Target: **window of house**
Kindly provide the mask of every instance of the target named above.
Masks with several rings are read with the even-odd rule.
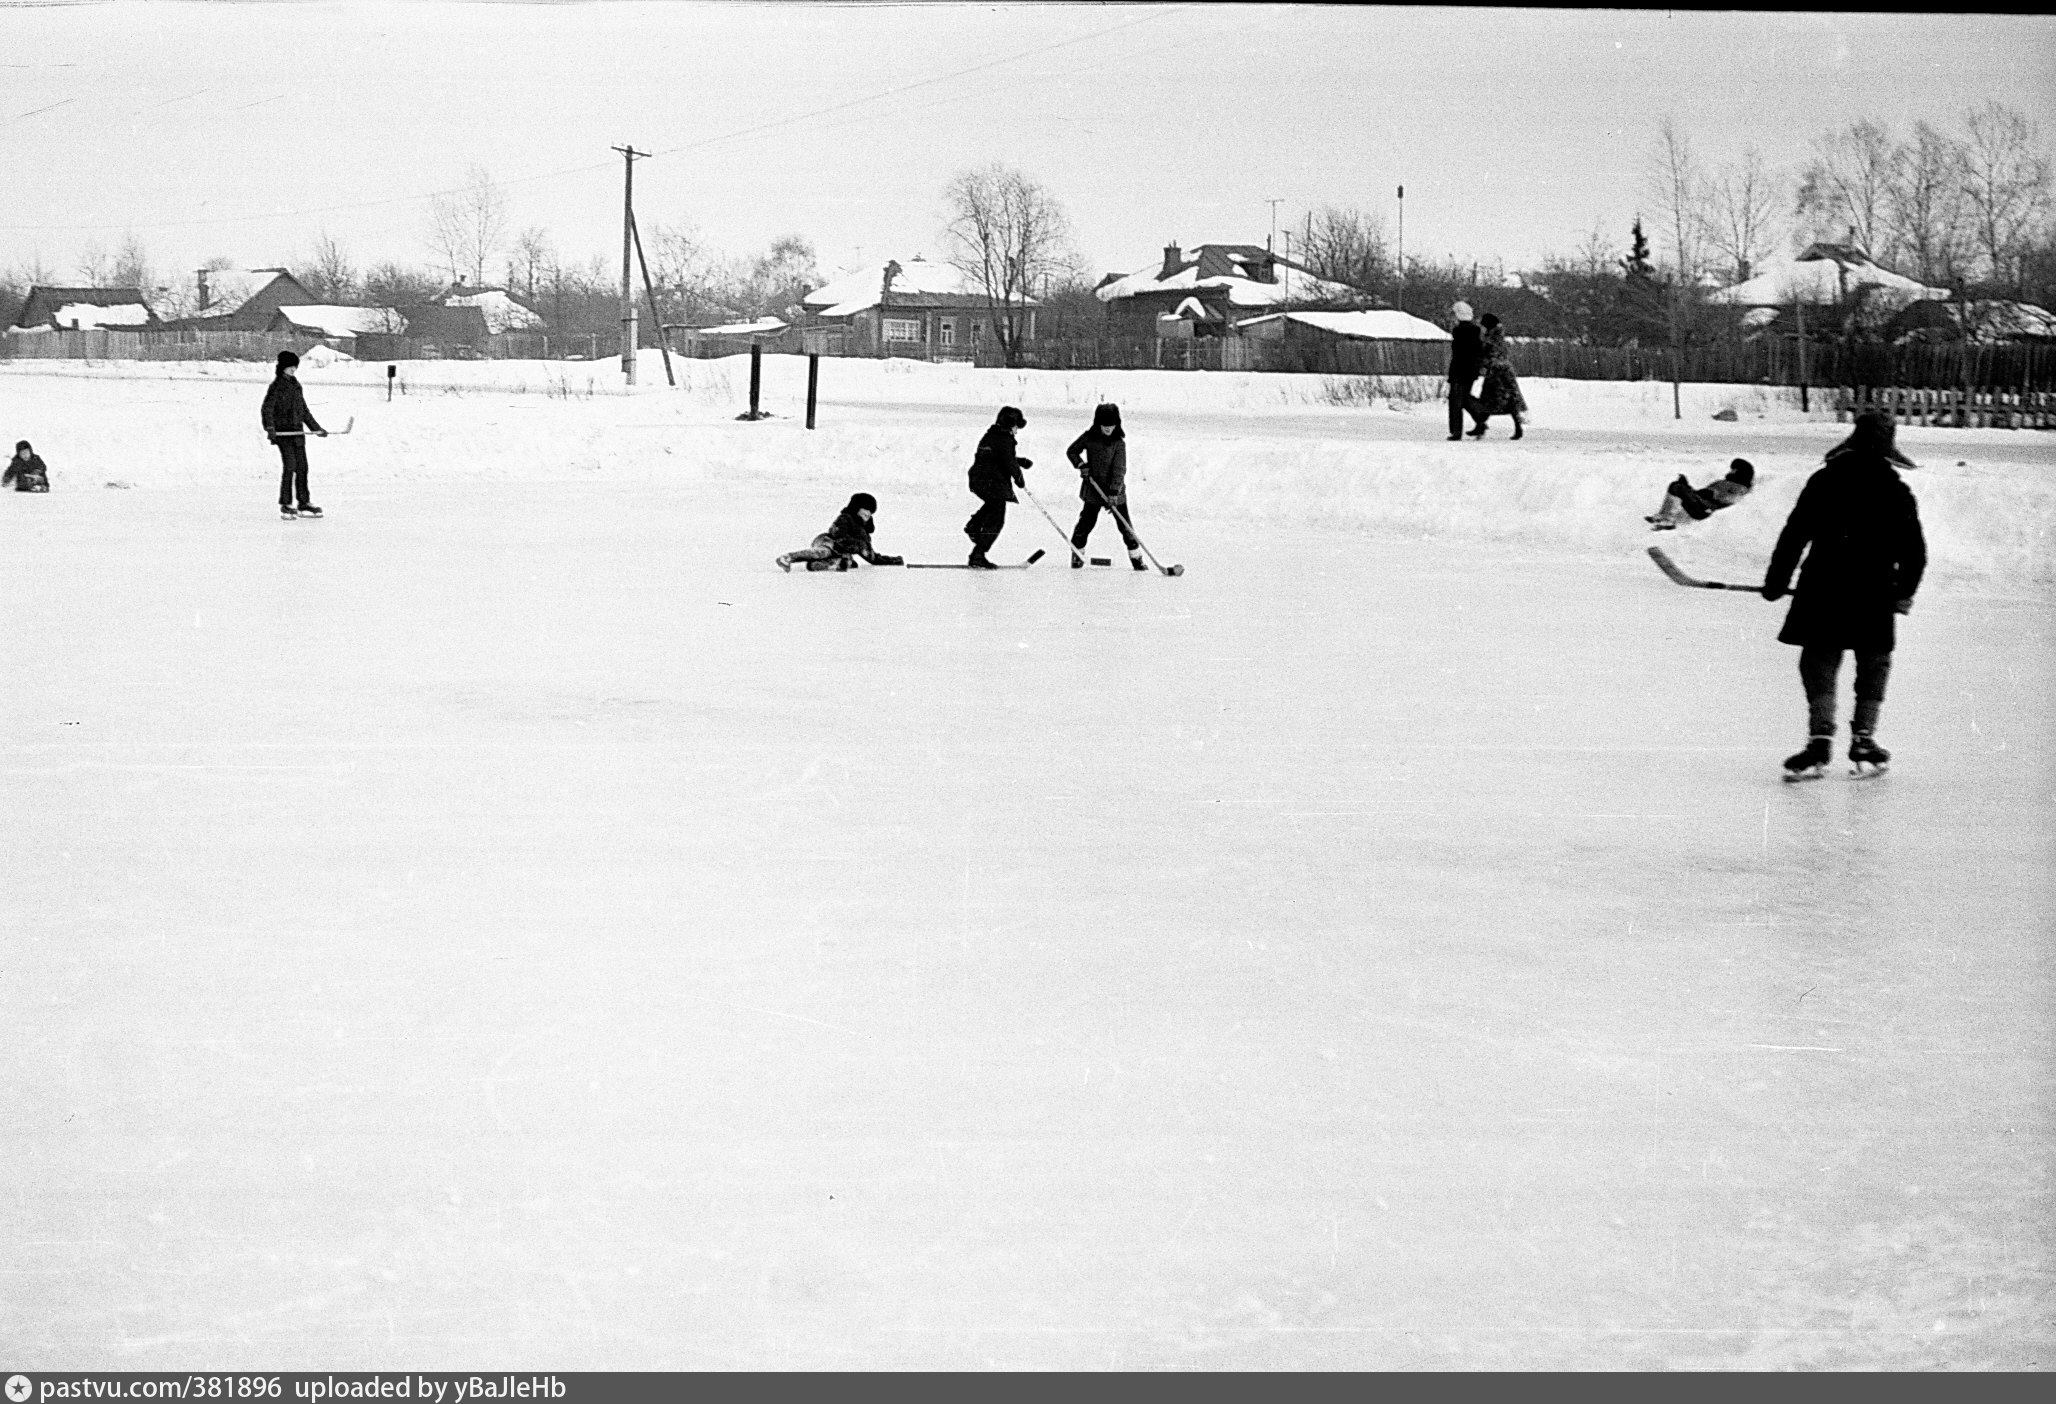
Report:
[[[971,331],[971,339],[974,346],[978,345],[981,341],[985,323],[978,320],[973,320],[970,327]]]
[[[939,322],[939,340],[942,347],[949,348],[955,346],[955,319],[945,318]]]
[[[883,324],[885,341],[917,342],[921,340],[921,323],[917,320],[887,318]]]

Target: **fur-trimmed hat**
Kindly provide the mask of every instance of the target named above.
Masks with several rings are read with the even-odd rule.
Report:
[[[296,353],[290,350],[284,350],[278,353],[276,364],[277,369],[281,371],[290,368],[297,367],[300,359]]]
[[[1451,311],[1456,320],[1461,321],[1471,320],[1473,313],[1473,308],[1466,302],[1460,300],[1452,304]]]
[[[1095,427],[1108,426],[1121,428],[1121,416],[1117,405],[1109,402],[1099,404],[1095,409],[1093,423]]]
[[[860,492],[852,495],[845,510],[863,510],[877,513],[877,502],[874,496],[868,493]]]
[[[1857,416],[1849,437],[1829,451],[1830,457],[1852,452],[1875,454],[1894,464],[1910,468],[1919,466],[1895,447],[1896,421],[1890,416],[1878,410],[1866,410]]]
[[[1745,484],[1752,484],[1755,473],[1754,466],[1747,460],[1739,457],[1732,460],[1727,476],[1730,480]]]
[[[1027,421],[1022,411],[1016,407],[1008,405],[1000,408],[995,422],[1000,428],[1019,429],[1026,427]]]

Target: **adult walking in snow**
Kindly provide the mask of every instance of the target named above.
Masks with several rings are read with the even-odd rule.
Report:
[[[1879,412],[1866,411],[1805,484],[1773,551],[1762,592],[1769,601],[1783,597],[1804,552],[1804,566],[1778,641],[1800,647],[1799,669],[1808,704],[1810,737],[1807,747],[1784,762],[1787,779],[1815,778],[1831,756],[1836,724],[1837,679],[1844,651],[1855,653],[1855,702],[1849,758],[1856,769],[1882,770],[1890,756],[1874,739],[1895,645],[1895,615],[1908,613],[1926,566],[1926,548],[1914,497],[1893,466],[1916,466],[1896,448],[1894,422]]]
[[[1134,533],[1125,488],[1126,457],[1125,436],[1118,407],[1110,402],[1097,405],[1092,424],[1068,447],[1067,458],[1081,474],[1081,511],[1071,537],[1073,568],[1084,566],[1084,549],[1104,507],[1110,508],[1134,570],[1146,570],[1139,541]]]
[[[1003,406],[979,443],[968,476],[969,489],[982,503],[963,528],[973,545],[967,563],[973,568],[997,568],[986,556],[1003,529],[1007,504],[1017,500],[1012,489],[1026,484],[1021,472],[1033,463],[1016,452],[1016,433],[1028,423],[1018,407]]]
[[[320,517],[322,512],[310,502],[305,436],[309,432],[326,438],[327,433],[310,413],[295,372],[300,358],[289,349],[278,354],[274,379],[265,396],[260,413],[263,428],[281,454],[282,466],[279,499],[281,515],[288,520],[297,516]]]
[[[903,564],[903,557],[875,553],[872,543],[877,501],[871,494],[859,492],[853,495],[825,532],[816,536],[809,547],[779,556],[776,563],[788,573],[794,564],[805,563],[808,571],[844,571],[854,568],[858,560],[884,566]]]
[[[1448,439],[1456,442],[1464,437],[1463,421],[1466,410],[1475,414],[1475,401],[1471,393],[1482,366],[1483,350],[1481,329],[1472,319],[1473,311],[1468,302],[1456,301],[1451,309],[1454,320],[1450,361],[1447,372],[1448,388]]]
[[[23,440],[17,443],[13,457],[9,460],[4,473],[0,473],[0,489],[11,483],[17,492],[33,493],[48,492],[47,468],[39,456],[35,454],[29,441]]]
[[[1483,438],[1491,416],[1504,414],[1512,416],[1514,429],[1511,438],[1517,440],[1523,437],[1523,416],[1528,411],[1507,351],[1505,329],[1495,314],[1487,313],[1481,320],[1481,388],[1471,407],[1476,424],[1469,437]]]

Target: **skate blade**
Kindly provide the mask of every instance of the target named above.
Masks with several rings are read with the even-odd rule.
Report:
[[[1860,778],[1867,779],[1880,777],[1887,773],[1888,765],[1856,763],[1852,765],[1850,773],[1853,778]]]
[[[1786,783],[1796,783],[1824,779],[1824,767],[1815,766],[1793,771],[1786,771],[1783,778]]]

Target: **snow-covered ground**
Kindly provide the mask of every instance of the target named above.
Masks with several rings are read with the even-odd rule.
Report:
[[[320,523],[275,520],[276,460],[255,427],[264,367],[0,365],[0,439],[31,438],[53,473],[49,496],[0,495],[8,840],[0,867],[0,1125],[0,1332],[9,1368],[1388,1367],[2047,1366],[2056,1336],[2051,1270],[2052,781],[2051,440],[2029,432],[1903,430],[1936,567],[1903,633],[1880,737],[1898,756],[1887,778],[1785,787],[1774,775],[1805,721],[1780,605],[1669,585],[1641,554],[1653,540],[1705,575],[1752,577],[1804,476],[1842,431],[1750,388],[1670,387],[1530,382],[1530,437],[1445,444],[1439,403],[1333,406],[1320,378],[1150,373],[1045,374],[825,360],[819,429],[801,428],[804,362],[767,359],[764,422],[743,424],[747,361],[677,362],[678,391],[651,355],[626,394],[613,364],[409,364],[390,404],[382,364],[309,368],[315,413],[354,432],[311,445]],[[1037,499],[1069,524],[1061,450],[1103,396],[1124,406],[1139,529],[1182,577],[1061,568],[1057,534],[1024,502],[997,554],[1054,553],[1029,572],[778,573],[854,489],[880,496],[879,546],[914,560],[961,560],[969,450],[1000,402],[1023,406]],[[1703,482],[1739,453],[1759,466],[1761,491],[1708,523],[1652,538],[1640,522],[1678,471]]]

